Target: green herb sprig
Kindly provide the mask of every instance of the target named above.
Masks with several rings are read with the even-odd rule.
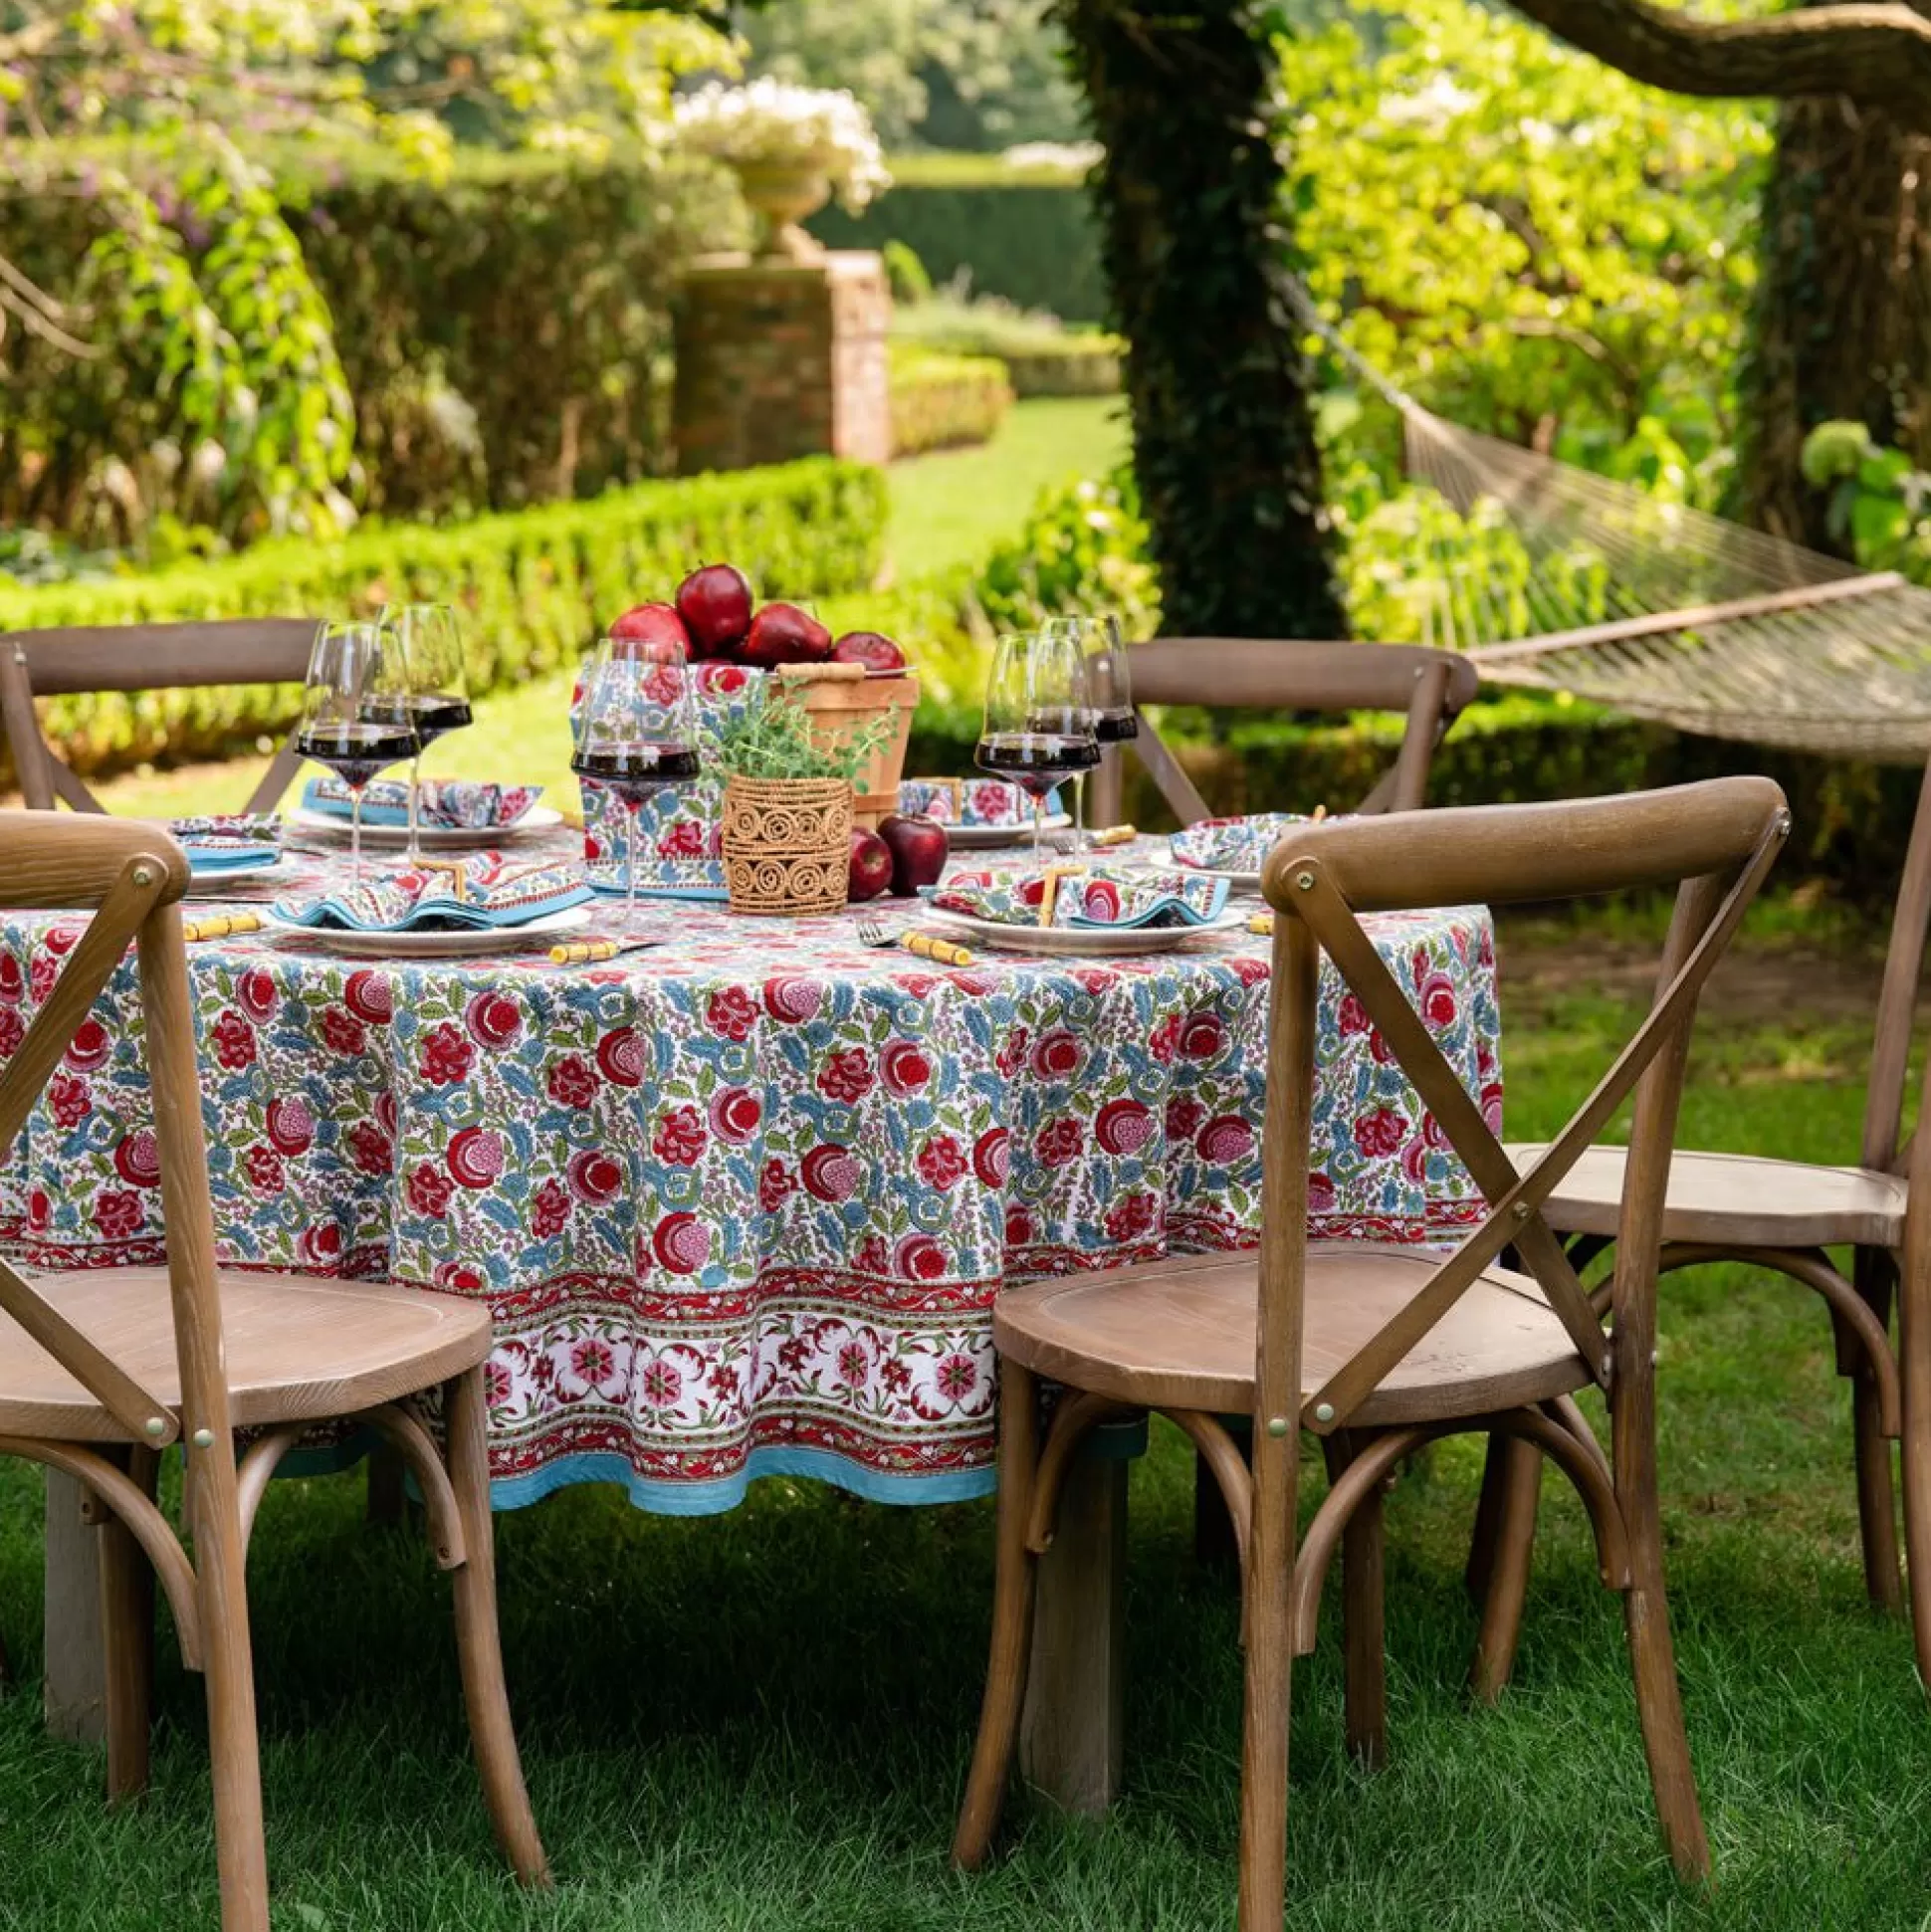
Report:
[[[773,694],[763,705],[756,706],[719,731],[710,762],[721,774],[760,780],[839,779],[852,783],[871,758],[888,743],[895,726],[890,714],[874,720],[837,745],[826,744],[814,736],[810,714],[801,705]]]

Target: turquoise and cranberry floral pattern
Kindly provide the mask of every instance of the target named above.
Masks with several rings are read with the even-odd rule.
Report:
[[[227,1263],[402,1279],[490,1301],[497,1328],[490,1421],[499,1504],[515,1506],[569,1480],[621,1480],[644,1506],[688,1512],[730,1507],[757,1473],[811,1473],[896,1501],[941,1500],[988,1488],[993,1445],[989,1308],[1000,1281],[1252,1241],[1258,1224],[1267,952],[1246,933],[1209,937],[1184,954],[1088,965],[1003,958],[952,970],[856,946],[852,917],[752,922],[694,905],[670,942],[636,958],[564,970],[534,961],[368,966],[244,937],[191,948],[217,1234]],[[135,1027],[130,963],[78,1036],[0,1175],[0,1243],[44,1268],[104,1265],[159,1253],[158,1165]],[[1318,1235],[1448,1241],[1480,1214],[1473,1183],[1354,1001],[1330,975],[1325,986],[1313,1221]],[[1488,917],[1465,910],[1372,920],[1374,937],[1494,1126],[1502,1105]],[[0,1058],[12,1052],[81,927],[76,919],[0,916]]]

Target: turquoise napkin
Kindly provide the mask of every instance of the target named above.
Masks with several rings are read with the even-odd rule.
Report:
[[[286,922],[319,930],[393,932],[511,929],[588,901],[593,895],[572,867],[554,864],[510,866],[495,853],[483,853],[462,866],[393,873],[367,879],[358,887],[337,887],[313,900],[277,903],[274,913]]]
[[[1180,871],[1157,872],[1096,866],[1054,868],[1058,883],[1049,924],[1054,928],[1091,929],[1167,928],[1203,925],[1220,916],[1231,888],[1226,878],[1191,876]],[[1045,873],[972,871],[953,873],[940,885],[920,890],[935,908],[1000,924],[1036,927],[1048,880]]]

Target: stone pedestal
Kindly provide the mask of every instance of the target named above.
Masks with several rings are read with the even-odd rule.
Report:
[[[874,252],[833,252],[809,263],[714,257],[694,265],[681,285],[676,323],[675,437],[680,473],[738,469],[826,453],[882,465],[891,455],[886,335],[891,301],[881,258]]]

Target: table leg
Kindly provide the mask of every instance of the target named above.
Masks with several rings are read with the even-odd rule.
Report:
[[[76,1742],[99,1743],[107,1737],[105,1642],[103,1634],[99,1532],[82,1520],[86,1487],[73,1476],[49,1468],[45,1473],[46,1497],[44,1611],[44,1713],[50,1734]]]
[[[1126,1540],[1128,1461],[1102,1450],[1079,1457],[1063,1485],[1055,1538],[1040,1562],[1030,1675],[1020,1734],[1020,1767],[1027,1782],[1065,1811],[1093,1817],[1109,1809],[1121,1784],[1124,1695],[1124,1565]]]

